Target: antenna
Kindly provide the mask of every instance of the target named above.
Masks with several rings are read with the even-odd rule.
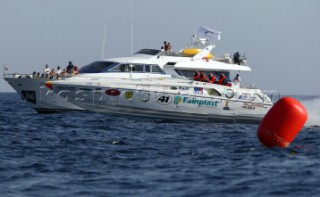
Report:
[[[131,44],[130,42],[131,50],[130,48],[131,58],[133,54],[133,1],[131,0],[130,3],[130,38]]]
[[[131,0],[130,3],[130,49],[131,61],[129,65],[130,67],[130,78],[132,78],[133,62],[133,56],[132,58],[133,54],[133,1]]]
[[[108,5],[109,1],[107,0],[106,3],[105,15],[104,30],[103,38],[102,53],[102,61],[104,58],[105,48],[106,36],[106,32],[108,20]]]

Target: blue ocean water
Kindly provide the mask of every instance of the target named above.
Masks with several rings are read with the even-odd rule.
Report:
[[[76,112],[49,114],[38,114],[15,93],[0,93],[0,196],[7,196],[190,196],[320,196],[320,131],[318,111],[314,107],[320,104],[319,98],[313,97],[297,97],[313,110],[308,124],[299,134],[287,149],[273,148],[267,148],[260,144],[256,136],[257,125],[237,124],[222,124],[187,122],[174,122],[159,120],[143,120],[86,112]]]

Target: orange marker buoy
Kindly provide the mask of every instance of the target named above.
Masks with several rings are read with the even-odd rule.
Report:
[[[280,146],[278,147],[284,148],[288,147],[293,140],[305,124],[308,115],[306,110],[302,104],[297,100],[293,98],[289,97],[284,97],[274,104],[274,105],[268,112],[263,119],[258,128],[257,135],[260,142],[268,147]]]

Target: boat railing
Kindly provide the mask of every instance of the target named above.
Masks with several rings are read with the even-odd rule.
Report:
[[[11,74],[4,73],[3,76],[3,78],[33,78],[32,74],[25,74],[13,73],[9,73]]]
[[[54,78],[47,76],[35,76],[32,74],[28,74],[12,73],[4,73],[3,76],[3,78],[8,78],[25,79],[41,79],[56,80],[61,79],[75,77],[69,74],[65,75],[67,76],[56,78],[58,77],[52,77]]]

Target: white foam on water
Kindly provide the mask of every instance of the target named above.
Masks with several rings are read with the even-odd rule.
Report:
[[[313,98],[315,99],[306,100],[302,100],[300,101],[304,106],[306,109],[308,113],[308,118],[306,123],[305,126],[320,126],[320,98]]]

